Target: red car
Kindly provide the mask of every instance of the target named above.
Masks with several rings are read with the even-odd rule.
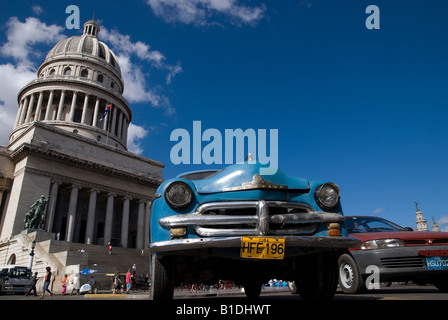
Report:
[[[379,282],[406,281],[413,281],[419,284],[433,283],[440,291],[448,292],[448,232],[436,232],[414,231],[410,228],[404,228],[383,218],[368,216],[346,216],[346,226],[350,237],[361,239],[361,245],[340,256],[338,263],[339,267],[339,284],[344,293],[358,293],[366,290],[366,280],[379,280]]]

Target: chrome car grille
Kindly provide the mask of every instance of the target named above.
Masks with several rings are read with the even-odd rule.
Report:
[[[411,268],[420,267],[424,267],[426,266],[425,261],[423,257],[419,257],[411,256],[409,257],[402,257],[382,258],[380,259],[382,264],[385,268],[404,268],[408,267]]]
[[[206,237],[211,236],[230,236],[239,235],[243,236],[258,235],[306,235],[315,233],[319,223],[326,222],[343,222],[344,218],[340,213],[316,212],[307,204],[294,202],[272,201],[259,200],[254,201],[211,202],[200,205],[194,213],[182,215],[183,214],[168,217],[160,219],[159,223],[164,227],[168,228],[177,227],[194,226],[198,235]]]

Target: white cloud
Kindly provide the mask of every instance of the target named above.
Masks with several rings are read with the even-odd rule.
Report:
[[[264,4],[254,7],[249,7],[244,5],[240,5],[238,0],[147,0],[147,3],[151,8],[156,16],[160,17],[167,22],[179,22],[185,24],[192,24],[196,26],[204,26],[217,24],[216,20],[216,16],[221,16],[229,19],[233,23],[239,25],[243,24],[254,25],[263,18],[266,8]]]
[[[161,72],[167,73],[166,78],[166,84],[170,84],[175,75],[183,71],[179,63],[175,65],[170,65],[165,62],[166,58],[160,51],[152,50],[149,45],[140,41],[133,42],[129,35],[124,35],[115,29],[110,31],[106,28],[102,26],[100,36],[111,48],[117,56],[125,86],[124,93],[125,98],[130,102],[149,102],[153,107],[163,109],[166,115],[170,116],[175,114],[175,110],[171,105],[169,100],[163,93],[161,86],[150,87],[147,83],[149,76],[149,71],[145,72],[143,67],[134,61],[147,62],[152,66]]]
[[[11,17],[6,24],[6,33],[7,41],[0,45],[0,56],[12,59],[10,63],[0,64],[0,145],[6,145],[13,127],[18,108],[17,99],[17,94],[22,87],[37,77],[36,70],[46,52],[40,45],[44,44],[48,45],[48,50],[59,41],[66,37],[62,33],[65,28],[55,25],[48,25],[33,17],[26,18],[24,23],[20,21],[15,17]],[[103,27],[100,36],[113,50],[117,55],[125,84],[125,96],[129,102],[149,102],[152,106],[162,109],[168,116],[175,115],[175,110],[171,105],[169,100],[164,94],[161,86],[148,86],[149,72],[145,73],[144,68],[137,62],[148,62],[150,66],[166,73],[166,84],[170,84],[175,75],[182,72],[181,64],[171,65],[166,63],[166,58],[160,51],[152,50],[149,45],[140,41],[132,42],[130,36],[121,34],[117,30],[109,31]],[[142,127],[131,124],[128,131],[129,150],[139,154],[143,152],[141,145],[141,141],[149,132]],[[32,8],[36,13],[41,13],[42,9],[37,6]]]
[[[18,91],[25,85],[36,77],[36,73],[27,68],[17,67],[8,63],[9,64],[0,65],[0,145],[6,145],[8,142],[10,134],[13,128],[18,109],[17,96]]]
[[[141,147],[141,140],[147,136],[148,132],[147,130],[140,126],[135,125],[132,123],[130,123],[128,131],[127,147],[129,151],[133,152],[137,154],[142,154],[143,150]]]
[[[56,25],[47,25],[36,18],[32,17],[27,18],[24,22],[20,22],[17,17],[11,17],[6,24],[7,28],[7,42],[0,47],[0,53],[6,57],[11,57],[23,66],[31,68],[33,64],[32,59],[38,57],[41,53],[32,49],[32,46],[43,43],[46,44],[53,44],[65,37],[62,33],[63,28]]]
[[[33,7],[32,5],[32,10],[35,15],[40,15],[44,12],[43,11],[42,7],[38,5],[34,5]]]
[[[376,215],[383,213],[385,210],[382,208],[378,208],[374,210],[373,211],[372,213]]]
[[[39,50],[34,50],[35,46],[41,44],[51,44],[55,43],[63,38],[62,32],[63,28],[55,25],[47,25],[32,17],[26,19],[25,22],[21,22],[15,17],[11,17],[6,24],[7,29],[6,34],[7,38],[7,42],[0,46],[0,55],[4,57],[13,59],[14,63],[6,63],[0,65],[0,145],[7,145],[9,136],[13,128],[18,109],[17,94],[21,88],[36,77],[36,71],[33,60],[40,59],[42,54]]]
[[[445,231],[448,232],[448,215],[444,216],[441,217],[443,218],[441,218],[437,221],[437,225],[438,224],[441,231]]]
[[[137,56],[141,59],[152,63],[156,65],[159,65],[166,59],[160,51],[150,50],[150,46],[140,41],[132,42],[129,35],[124,35],[120,33],[115,29],[110,31],[102,26],[101,29],[101,38],[105,40],[107,44],[114,48],[114,52],[127,55],[135,54]]]

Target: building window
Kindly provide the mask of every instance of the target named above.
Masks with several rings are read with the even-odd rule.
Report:
[[[51,69],[49,75],[51,76],[55,75],[55,71],[56,73],[55,69]]]
[[[83,69],[81,72],[81,77],[87,78],[88,76],[88,70],[87,69]]]
[[[82,109],[77,109],[79,108],[75,109],[74,117],[73,122],[79,123],[81,122],[82,114]]]
[[[7,263],[8,265],[11,264],[11,265],[16,264],[16,256],[13,252],[9,258]]]
[[[71,69],[72,68],[68,67],[64,69],[64,75],[68,76],[71,75]]]
[[[104,79],[103,75],[100,74],[99,76],[98,74],[97,81],[102,83]]]

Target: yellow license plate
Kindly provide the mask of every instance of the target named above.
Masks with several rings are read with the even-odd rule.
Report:
[[[265,259],[283,259],[285,251],[285,238],[265,237],[242,237],[241,245],[240,256],[244,258]]]

